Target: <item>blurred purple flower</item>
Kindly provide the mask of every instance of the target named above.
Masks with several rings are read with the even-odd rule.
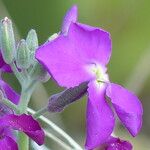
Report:
[[[96,150],[132,150],[132,147],[131,143],[130,143],[127,141],[122,140],[118,138],[110,136],[106,142],[107,143],[105,143]]]
[[[118,116],[123,124],[133,136],[136,136],[141,128],[142,124],[142,117],[143,111],[142,106],[138,98],[131,92],[124,88],[119,85],[110,82],[108,77],[106,65],[107,65],[110,59],[111,55],[111,41],[110,34],[103,30],[96,27],[92,27],[84,24],[79,23],[75,23],[77,13],[75,7],[77,6],[73,6],[73,8],[69,10],[64,20],[62,32],[66,34],[60,34],[56,39],[43,45],[38,49],[36,53],[36,57],[39,61],[42,64],[46,67],[48,71],[58,83],[59,85],[64,87],[69,88],[77,86],[82,83],[88,81],[88,97],[86,119],[87,128],[86,132],[87,134],[85,147],[88,149],[92,149],[96,147],[101,144],[105,143],[110,136],[114,128],[115,120],[113,112],[111,108],[108,104],[106,100],[106,96],[109,97],[116,112]],[[68,31],[65,30],[69,29]]]
[[[6,98],[12,102],[17,105],[19,103],[20,95],[15,92],[8,84],[1,79],[0,80],[0,89],[2,92],[5,98]]]
[[[15,104],[18,104],[19,102],[19,100],[20,96],[9,86],[6,82],[2,80],[1,73],[5,72],[9,73],[12,72],[11,67],[7,64],[5,63],[1,53],[0,51],[0,89],[2,92],[5,98],[9,99],[11,101]]]
[[[17,145],[15,136],[13,135],[13,131],[12,129],[20,131],[25,133],[26,134],[36,142],[37,144],[42,145],[44,142],[44,132],[41,128],[39,124],[36,120],[34,120],[32,116],[24,114],[20,115],[15,115],[13,111],[10,108],[3,104],[3,101],[1,101],[0,104],[0,145],[0,150],[18,150],[18,145]],[[0,90],[1,90],[4,97],[12,102],[17,105],[19,103],[20,95],[15,92],[8,84],[1,79],[1,75],[0,77]],[[2,57],[1,52],[0,55],[0,72],[12,72],[10,66],[5,63]],[[2,96],[1,99],[3,98]]]
[[[36,120],[34,120],[32,116],[24,114],[20,115],[9,114],[0,118],[0,134],[1,138],[0,140],[1,148],[7,150],[18,150],[18,147],[14,138],[15,137],[10,137],[10,132],[11,131],[7,132],[3,129],[12,129],[17,130],[23,132],[36,142],[37,144],[42,145],[44,142],[44,132],[41,128],[39,124]]]
[[[4,72],[11,73],[12,71],[10,66],[4,62],[4,60],[2,56],[2,53],[0,51],[0,72]]]

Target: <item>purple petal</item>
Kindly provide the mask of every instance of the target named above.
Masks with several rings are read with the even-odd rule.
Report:
[[[7,136],[11,138],[15,141],[16,141],[16,137],[15,137],[13,132],[12,129],[11,129],[7,127],[5,128],[1,128],[0,131],[0,136],[3,137]]]
[[[94,27],[86,24],[84,24],[77,22],[78,25],[86,30],[92,31],[96,29],[97,29],[100,30],[98,29],[105,31],[103,32],[107,32],[102,29],[98,27]]]
[[[142,116],[143,112],[142,105],[137,96],[136,96],[132,93],[126,89],[116,84],[112,83],[108,86],[106,94],[110,98],[113,105],[117,114],[121,121],[127,129],[128,129],[132,136],[136,136],[140,130],[142,125]]]
[[[132,150],[132,148],[133,148],[131,143],[127,141],[122,140],[119,138],[114,137],[110,136],[105,143],[97,147],[97,150]]]
[[[0,126],[1,128],[5,127],[9,127],[15,129],[13,130],[18,130],[24,132],[26,134],[36,142],[37,144],[42,145],[44,142],[44,132],[41,128],[39,124],[36,120],[34,120],[32,116],[24,114],[20,115],[21,116],[17,115],[11,114],[9,115],[5,115],[4,117],[0,118]]]
[[[70,26],[68,35],[71,39],[74,44],[78,49],[77,53],[81,51],[83,55],[88,61],[92,62],[90,61],[94,60],[94,62],[98,62],[100,64],[105,66],[109,61],[111,56],[111,48],[112,50],[111,39],[110,34],[104,30],[101,29],[97,27],[93,27],[85,24],[77,23],[72,23]]]
[[[61,35],[56,39],[42,46],[37,50],[36,57],[47,69],[58,83],[60,85],[68,88],[72,87],[77,86],[83,82],[93,79],[93,75],[89,74],[88,70],[87,72],[87,67],[95,63],[106,64],[109,60],[109,59],[111,52],[111,41],[108,33],[98,29],[92,31],[86,30],[75,23],[71,23],[69,31],[68,36]]]
[[[132,146],[131,143],[130,143],[127,141],[122,140],[118,138],[112,137],[111,136],[107,142],[106,142],[104,147],[105,149],[106,150],[132,150]]]
[[[66,34],[67,33],[71,23],[74,22],[76,22],[78,17],[78,9],[76,5],[73,5],[67,12],[64,18],[62,26],[62,31],[61,29],[62,34]]]
[[[104,84],[102,84],[99,88],[99,85],[95,85],[98,83],[91,82],[90,81],[88,90],[89,96],[87,106],[87,112],[86,116],[87,120],[86,125],[87,123],[87,132],[86,143],[85,145],[86,149],[91,149],[95,148],[101,144],[105,143],[108,138],[111,134],[113,130],[115,121],[113,113],[106,100],[105,99],[105,90],[106,88]]]
[[[0,91],[1,89],[4,95],[4,97],[6,97],[7,98],[15,104],[18,104],[20,97],[7,83],[0,79]]]
[[[8,72],[8,73],[12,72],[11,67],[7,64],[4,62],[1,52],[0,53],[0,70],[3,72]]]
[[[18,150],[18,148],[17,144],[13,139],[8,136],[6,136],[0,139],[0,150]]]

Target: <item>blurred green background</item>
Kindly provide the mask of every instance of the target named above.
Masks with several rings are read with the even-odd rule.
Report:
[[[36,30],[38,34],[40,43],[41,45],[52,34],[58,32],[60,29],[64,14],[73,4],[77,4],[79,11],[79,21],[91,25],[103,28],[111,33],[113,44],[113,52],[109,67],[109,73],[111,81],[121,84],[137,93],[139,97],[140,97],[144,107],[144,121],[142,130],[138,137],[133,139],[119,124],[116,133],[127,139],[132,141],[135,150],[150,150],[150,108],[150,37],[150,0],[76,0],[6,0],[0,0],[0,18],[8,16],[12,19],[16,32],[17,37],[25,38],[28,31],[32,28]],[[46,115],[53,121],[60,126],[76,140],[81,144],[84,145],[85,129],[85,112],[86,98],[77,102],[70,106],[61,114],[54,114]],[[39,85],[34,93],[32,98],[33,100],[30,105],[37,109],[43,106],[47,103],[48,96],[61,90],[55,83],[56,82],[50,80],[49,82],[43,85],[39,84]],[[12,80],[11,76],[6,75],[6,78],[15,89],[19,91],[19,86],[14,78]],[[48,141],[50,147],[56,148],[56,144]]]

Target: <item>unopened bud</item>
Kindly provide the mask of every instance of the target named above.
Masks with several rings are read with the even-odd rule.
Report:
[[[15,49],[15,41],[13,29],[11,20],[6,17],[1,21],[0,30],[0,35],[1,49],[4,61],[8,64],[12,63],[15,57],[16,52]]]
[[[17,58],[16,59],[17,67],[21,69],[25,69],[29,68],[30,64],[30,54],[29,49],[27,45],[25,40],[21,40],[19,44],[18,43],[17,52]]]
[[[31,51],[35,52],[35,51],[38,47],[38,39],[37,34],[35,30],[31,29],[28,33],[26,40],[28,47],[30,50]]]
[[[87,87],[88,82],[85,82],[83,83],[78,86],[72,88],[66,89],[66,90],[62,92],[51,96],[49,100],[48,109],[49,112],[59,112],[61,111],[70,104],[79,99],[87,92],[88,85]]]
[[[30,61],[32,64],[36,63],[35,56],[35,52],[38,47],[38,39],[37,34],[35,30],[31,29],[28,33],[26,40],[26,42],[30,51]]]

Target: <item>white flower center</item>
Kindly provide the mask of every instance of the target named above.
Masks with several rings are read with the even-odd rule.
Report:
[[[90,72],[94,75],[97,82],[100,83],[105,83],[109,81],[108,76],[106,72],[106,68],[101,66],[101,65],[96,64],[92,64],[90,67]]]

